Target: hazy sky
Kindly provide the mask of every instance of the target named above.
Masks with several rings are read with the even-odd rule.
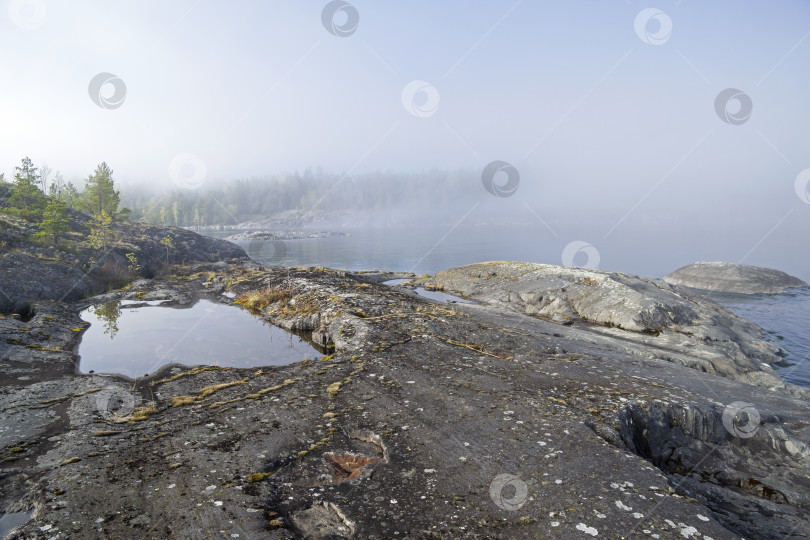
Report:
[[[800,173],[809,167],[810,2],[802,1],[556,1],[353,1],[324,22],[324,9],[342,7],[325,1],[284,0],[280,2],[11,0],[0,14],[0,169],[9,178],[23,155],[62,171],[67,179],[82,179],[102,160],[109,162],[122,186],[139,183],[172,186],[171,163],[198,183],[320,166],[332,172],[415,171],[433,167],[482,169],[493,160],[504,160],[520,172],[520,186],[514,197],[496,198],[479,187],[485,204],[516,208],[562,226],[582,224],[591,243],[614,241],[631,228],[670,231],[674,222],[734,247],[724,258],[747,258],[746,263],[767,262],[769,250],[792,250],[806,268],[810,206]],[[90,84],[98,73],[112,73],[124,86]],[[730,87],[743,94],[716,107],[717,96]]]

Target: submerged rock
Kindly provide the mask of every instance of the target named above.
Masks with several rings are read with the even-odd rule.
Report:
[[[743,294],[774,294],[783,293],[791,289],[810,287],[809,285],[800,279],[778,270],[753,266],[720,262],[699,262],[681,268],[665,276],[662,280],[674,285],[680,285],[696,289],[715,292]]]

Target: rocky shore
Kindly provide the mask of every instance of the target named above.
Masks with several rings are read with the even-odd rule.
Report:
[[[783,382],[772,368],[783,364],[784,351],[765,339],[767,334],[758,326],[733,314],[706,297],[659,280],[612,272],[596,271],[539,264],[510,262],[475,264],[443,271],[411,283],[463,296],[496,307],[566,325],[577,323],[588,327],[592,335],[590,339],[614,344],[630,354],[659,359],[777,391],[804,399],[810,399],[810,390]]]
[[[524,263],[487,263],[457,268],[392,287],[378,283],[395,277],[384,272],[355,274],[324,269],[261,267],[216,240],[188,237],[185,260],[157,267],[154,275],[96,297],[37,299],[26,317],[7,313],[0,321],[0,513],[31,511],[31,519],[10,532],[10,538],[744,538],[802,538],[810,528],[810,405],[807,390],[782,383],[771,366],[780,363],[780,354],[759,328],[682,287],[640,277]],[[306,332],[325,351],[322,359],[278,367],[247,369],[171,365],[135,381],[112,375],[78,375],[77,346],[86,327],[78,313],[90,303],[113,300],[164,300],[179,306],[201,298],[244,306],[256,316],[287,329]],[[477,300],[475,304],[444,304],[415,295],[417,285]],[[16,265],[2,287],[31,278]],[[226,263],[210,255],[216,250],[236,256]]]
[[[228,236],[224,239],[231,242],[242,241],[270,241],[328,238],[339,236],[347,236],[347,233],[330,232],[290,231],[250,231],[248,232],[243,232]]]
[[[713,292],[740,294],[776,294],[783,293],[796,289],[806,289],[810,286],[800,279],[775,269],[720,262],[699,262],[681,268],[665,276],[662,280],[674,285],[681,285],[695,289]]]

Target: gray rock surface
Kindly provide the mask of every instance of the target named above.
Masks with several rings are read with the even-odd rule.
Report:
[[[0,313],[8,314],[25,312],[32,303],[45,300],[70,302],[77,300],[96,292],[100,292],[112,286],[119,286],[137,276],[152,277],[167,264],[206,262],[214,263],[221,260],[246,260],[247,256],[239,246],[223,240],[205,237],[184,229],[159,227],[137,223],[121,222],[114,224],[116,239],[106,250],[96,251],[85,245],[87,216],[73,211],[70,225],[77,230],[67,233],[73,244],[67,250],[64,243],[58,246],[40,246],[30,241],[30,235],[37,230],[30,223],[0,215]],[[135,255],[139,266],[138,271],[131,271],[127,253]],[[168,251],[160,242],[166,236],[171,237],[175,246]]]
[[[412,283],[566,325],[574,324],[588,326],[595,340],[612,340],[624,350],[642,356],[667,360],[705,372],[768,388],[810,400],[810,390],[783,382],[771,366],[782,364],[784,352],[771,342],[765,340],[767,333],[755,324],[735,315],[706,297],[662,281],[626,274],[521,262],[488,262],[448,269]]]
[[[793,289],[810,287],[807,283],[797,278],[778,270],[753,266],[719,262],[699,262],[681,268],[665,276],[662,280],[674,285],[680,285],[696,289],[715,292],[743,294],[774,294],[783,293]]]
[[[94,287],[92,280],[80,269],[57,262],[49,262],[21,252],[13,252],[0,256],[0,313],[19,313],[26,310],[32,303],[43,300],[72,301],[80,299],[92,291]]]
[[[235,294],[268,289],[290,293],[255,314],[284,327],[310,328],[334,343],[337,351],[321,360],[258,369],[168,367],[153,377],[131,381],[109,376],[75,374],[78,314],[86,302],[43,305],[31,321],[0,317],[0,512],[34,510],[33,519],[12,533],[11,538],[330,538],[657,538],[662,539],[803,538],[810,526],[810,402],[691,368],[650,353],[626,335],[652,336],[569,317],[568,325],[517,309],[514,301],[447,306],[337,271],[265,268],[250,264],[185,267],[182,280],[140,280],[123,293],[127,298],[196,296],[225,287]],[[486,279],[492,289],[511,294],[504,282],[520,282],[520,276],[504,277],[511,263]],[[109,415],[114,396],[130,396],[131,410]],[[620,289],[636,282],[619,275],[615,285],[605,277],[604,287]],[[640,314],[635,324],[664,317]],[[703,305],[695,305],[696,317],[706,316]],[[648,305],[642,295],[633,298],[638,306]],[[561,294],[560,306],[576,300]],[[559,286],[576,292],[565,279]]]

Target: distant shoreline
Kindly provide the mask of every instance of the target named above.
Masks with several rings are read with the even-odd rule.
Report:
[[[327,238],[343,236],[349,236],[348,233],[325,231],[312,232],[302,231],[281,231],[277,232],[263,231],[247,231],[225,237],[224,240],[232,242],[241,241],[253,241],[257,240],[264,241],[294,240],[305,239]]]

